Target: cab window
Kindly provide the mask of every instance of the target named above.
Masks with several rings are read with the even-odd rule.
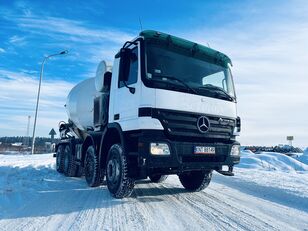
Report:
[[[130,67],[128,75],[128,80],[126,82],[127,85],[130,85],[136,83],[138,78],[138,48],[136,47],[132,49],[132,54],[130,60]],[[126,85],[124,83],[123,81],[119,81],[118,87],[120,88]]]

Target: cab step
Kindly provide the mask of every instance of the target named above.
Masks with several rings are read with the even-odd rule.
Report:
[[[234,176],[234,173],[230,171],[228,171],[216,170],[217,172],[223,175],[228,176]]]

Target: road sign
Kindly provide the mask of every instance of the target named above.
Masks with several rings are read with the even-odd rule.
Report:
[[[287,140],[290,141],[294,140],[294,136],[287,136]]]
[[[294,136],[287,136],[286,139],[287,137],[287,141],[289,141],[289,145],[292,146],[293,146],[292,143],[293,139],[294,141]]]
[[[50,132],[49,133],[50,137],[51,135],[51,140],[53,140],[55,135],[56,135],[56,133],[54,129],[52,128]]]

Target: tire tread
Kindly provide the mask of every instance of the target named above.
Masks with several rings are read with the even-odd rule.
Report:
[[[113,145],[112,145],[109,151],[109,153],[110,153],[112,149],[116,149],[118,152],[120,156],[121,162],[120,164],[122,168],[122,172],[121,181],[118,188],[117,188],[116,192],[111,192],[112,196],[119,199],[130,196],[132,192],[135,185],[135,181],[130,177],[128,175],[128,164],[127,159],[124,153],[122,146],[119,144],[115,144]],[[108,186],[108,181],[107,184]]]
[[[184,174],[180,174],[179,177],[179,179],[184,188],[190,191],[198,192],[201,191],[207,187],[210,183],[212,176],[212,171],[192,171],[192,172]]]
[[[85,165],[84,171],[86,176],[86,173],[87,169],[86,166],[86,162],[88,158],[87,155],[91,155],[91,161],[95,162],[94,163],[94,167],[92,179],[88,179],[87,176],[86,179],[88,186],[93,187],[98,187],[101,183],[101,175],[99,167],[99,162],[98,157],[95,152],[95,149],[92,144],[91,146],[89,146],[86,152]],[[90,152],[88,152],[88,151],[90,148],[94,150]]]

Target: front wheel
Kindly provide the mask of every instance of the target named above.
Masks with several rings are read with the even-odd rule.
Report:
[[[186,172],[179,175],[179,179],[184,188],[190,191],[198,192],[206,188],[209,184],[211,180],[212,176],[212,171],[189,171],[191,172]]]
[[[108,190],[109,190],[113,197],[118,198],[123,198],[128,196],[132,193],[135,183],[133,179],[128,176],[128,166],[127,159],[123,150],[122,146],[119,144],[115,144],[111,146],[111,147],[108,154],[106,170],[106,178]]]

